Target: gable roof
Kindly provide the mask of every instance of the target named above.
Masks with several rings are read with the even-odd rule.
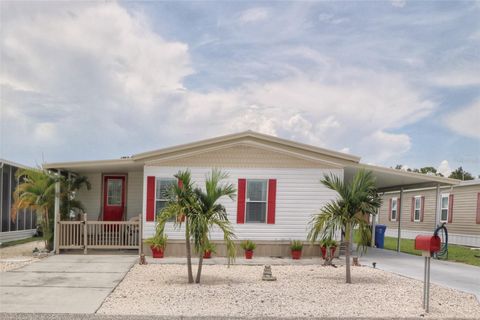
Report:
[[[278,147],[288,147],[293,148],[299,152],[305,151],[313,153],[319,156],[327,156],[335,159],[352,162],[360,162],[360,157],[327,149],[317,147],[260,133],[249,130],[243,132],[221,136],[166,148],[146,152],[133,155],[131,158],[135,160],[149,159],[171,154],[191,151],[197,149],[226,145],[245,144],[257,142],[260,145],[278,145]]]

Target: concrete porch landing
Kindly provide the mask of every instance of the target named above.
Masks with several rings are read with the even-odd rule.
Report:
[[[0,311],[8,313],[95,313],[104,300],[123,278],[130,269],[134,263],[138,261],[138,256],[112,255],[56,255],[44,259],[40,261],[12,271],[0,273]]]

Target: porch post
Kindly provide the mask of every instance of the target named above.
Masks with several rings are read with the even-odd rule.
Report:
[[[377,208],[376,213],[377,211],[377,215],[372,215],[372,223],[371,242],[371,247],[375,247],[375,231],[376,219],[379,213]]]
[[[440,203],[441,199],[440,194],[440,186],[441,185],[437,184],[436,189],[436,193],[435,210],[434,229],[440,224],[440,213],[439,211],[441,207]]]
[[[56,182],[55,183],[55,192],[54,213],[54,250],[56,254],[59,254],[59,234],[60,230],[59,226],[60,216],[60,182],[58,181]]]
[[[142,214],[139,214],[139,234],[138,238],[139,244],[139,255],[141,256],[143,252],[143,221]]]
[[[83,226],[84,244],[84,254],[87,254],[88,236],[87,218],[87,213],[84,213],[83,222]]]
[[[398,218],[398,224],[397,243],[397,252],[400,252],[401,234],[401,223],[403,204],[402,205],[403,195],[403,188],[401,188],[400,191],[400,196],[397,204]]]

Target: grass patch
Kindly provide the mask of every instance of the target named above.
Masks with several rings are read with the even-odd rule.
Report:
[[[27,243],[34,241],[40,241],[43,239],[40,237],[32,237],[28,238],[11,241],[5,242],[3,242],[0,244],[0,248],[3,248],[17,245]]]
[[[475,257],[480,255],[480,250],[473,250],[469,247],[462,246],[458,245],[450,244],[448,246],[448,261],[460,262],[463,263],[476,266],[480,266],[480,257]],[[401,242],[400,251],[406,253],[416,255],[421,255],[421,251],[415,250],[414,247],[414,239],[402,239]],[[397,238],[393,237],[385,237],[384,248],[390,250],[396,250]]]

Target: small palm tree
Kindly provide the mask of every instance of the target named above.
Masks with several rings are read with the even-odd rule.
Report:
[[[12,207],[12,219],[14,219],[19,209],[31,208],[35,210],[40,217],[40,220],[43,231],[45,243],[45,247],[49,250],[53,249],[53,211],[55,192],[55,184],[57,181],[61,181],[62,177],[53,174],[47,171],[30,169],[22,169],[16,172],[17,178],[21,181],[14,192],[14,203]]]
[[[166,190],[168,201],[167,205],[162,210],[157,217],[157,234],[164,234],[165,225],[169,221],[174,220],[174,227],[180,229],[184,220],[185,223],[185,237],[187,261],[188,283],[194,283],[192,268],[191,257],[191,249],[190,220],[196,204],[196,196],[193,187],[193,183],[191,179],[191,174],[189,170],[179,171],[175,176],[181,183],[177,184]]]
[[[203,261],[203,253],[209,243],[209,233],[212,227],[217,227],[223,234],[227,249],[227,255],[229,264],[236,254],[234,239],[235,237],[232,226],[228,218],[226,210],[223,205],[218,203],[219,199],[225,196],[234,200],[236,193],[235,187],[231,184],[225,184],[221,181],[228,178],[228,174],[224,173],[217,169],[213,169],[210,174],[206,179],[204,191],[199,188],[195,188],[196,200],[195,209],[190,217],[190,226],[195,250],[199,255],[199,261],[196,279],[196,283],[200,283]]]
[[[368,221],[369,215],[376,215],[378,209],[381,205],[382,201],[377,192],[375,184],[375,179],[372,173],[364,170],[359,170],[356,174],[351,182],[345,183],[342,179],[335,175],[325,176],[321,183],[330,189],[338,192],[338,198],[328,203],[321,209],[320,213],[314,216],[310,223],[310,230],[308,236],[309,241],[315,242],[320,237],[324,239],[331,238],[339,231],[345,234],[346,278],[346,282],[351,284],[350,261],[350,246],[353,230],[357,229],[360,240],[361,247],[366,251],[365,245],[369,236],[370,230]]]
[[[71,211],[80,212],[85,212],[85,208],[81,202],[81,201],[75,199],[76,191],[84,187],[88,190],[92,189],[91,188],[91,184],[86,176],[70,175],[62,181],[61,189],[60,212],[62,221],[68,219]]]

